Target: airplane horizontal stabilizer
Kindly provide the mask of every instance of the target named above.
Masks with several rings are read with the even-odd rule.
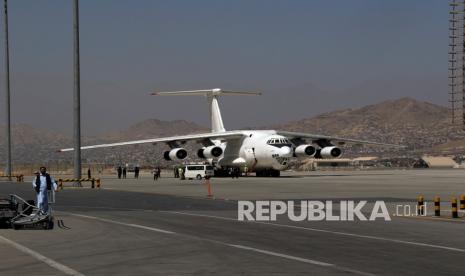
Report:
[[[195,90],[177,91],[155,92],[151,93],[151,95],[166,96],[213,96],[224,95],[235,96],[233,95],[242,96],[250,96],[261,95],[261,93],[259,92],[247,92],[241,91],[223,90],[219,88],[213,88],[215,89],[199,90]]]

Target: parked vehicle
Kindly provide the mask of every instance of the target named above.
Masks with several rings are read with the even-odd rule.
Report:
[[[213,166],[209,165],[197,164],[189,164],[184,167],[184,175],[186,179],[194,179],[194,178],[199,180],[204,178],[208,178],[214,175],[214,170]]]

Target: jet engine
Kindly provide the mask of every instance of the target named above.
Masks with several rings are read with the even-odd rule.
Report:
[[[322,148],[320,152],[321,158],[338,158],[342,156],[342,151],[340,148],[333,146],[330,146]]]
[[[208,159],[212,158],[216,158],[222,155],[223,154],[223,150],[221,147],[217,146],[210,146],[198,150],[197,154],[199,158],[204,158]]]
[[[302,145],[301,145],[295,148],[294,153],[295,157],[300,157],[298,158],[306,157],[310,157],[314,156],[316,152],[316,148],[314,146],[306,144]]]
[[[187,156],[187,151],[183,148],[176,148],[169,151],[165,151],[164,154],[164,159],[168,161],[177,159],[181,160],[186,158]]]

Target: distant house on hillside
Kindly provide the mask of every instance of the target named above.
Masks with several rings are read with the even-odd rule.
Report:
[[[420,161],[420,162],[425,165],[422,167],[431,168],[455,168],[459,167],[457,163],[450,157],[434,156],[423,156]]]

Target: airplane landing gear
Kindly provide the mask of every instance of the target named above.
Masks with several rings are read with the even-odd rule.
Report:
[[[269,170],[264,170],[256,171],[256,177],[280,177],[280,172],[279,170],[267,169]]]

